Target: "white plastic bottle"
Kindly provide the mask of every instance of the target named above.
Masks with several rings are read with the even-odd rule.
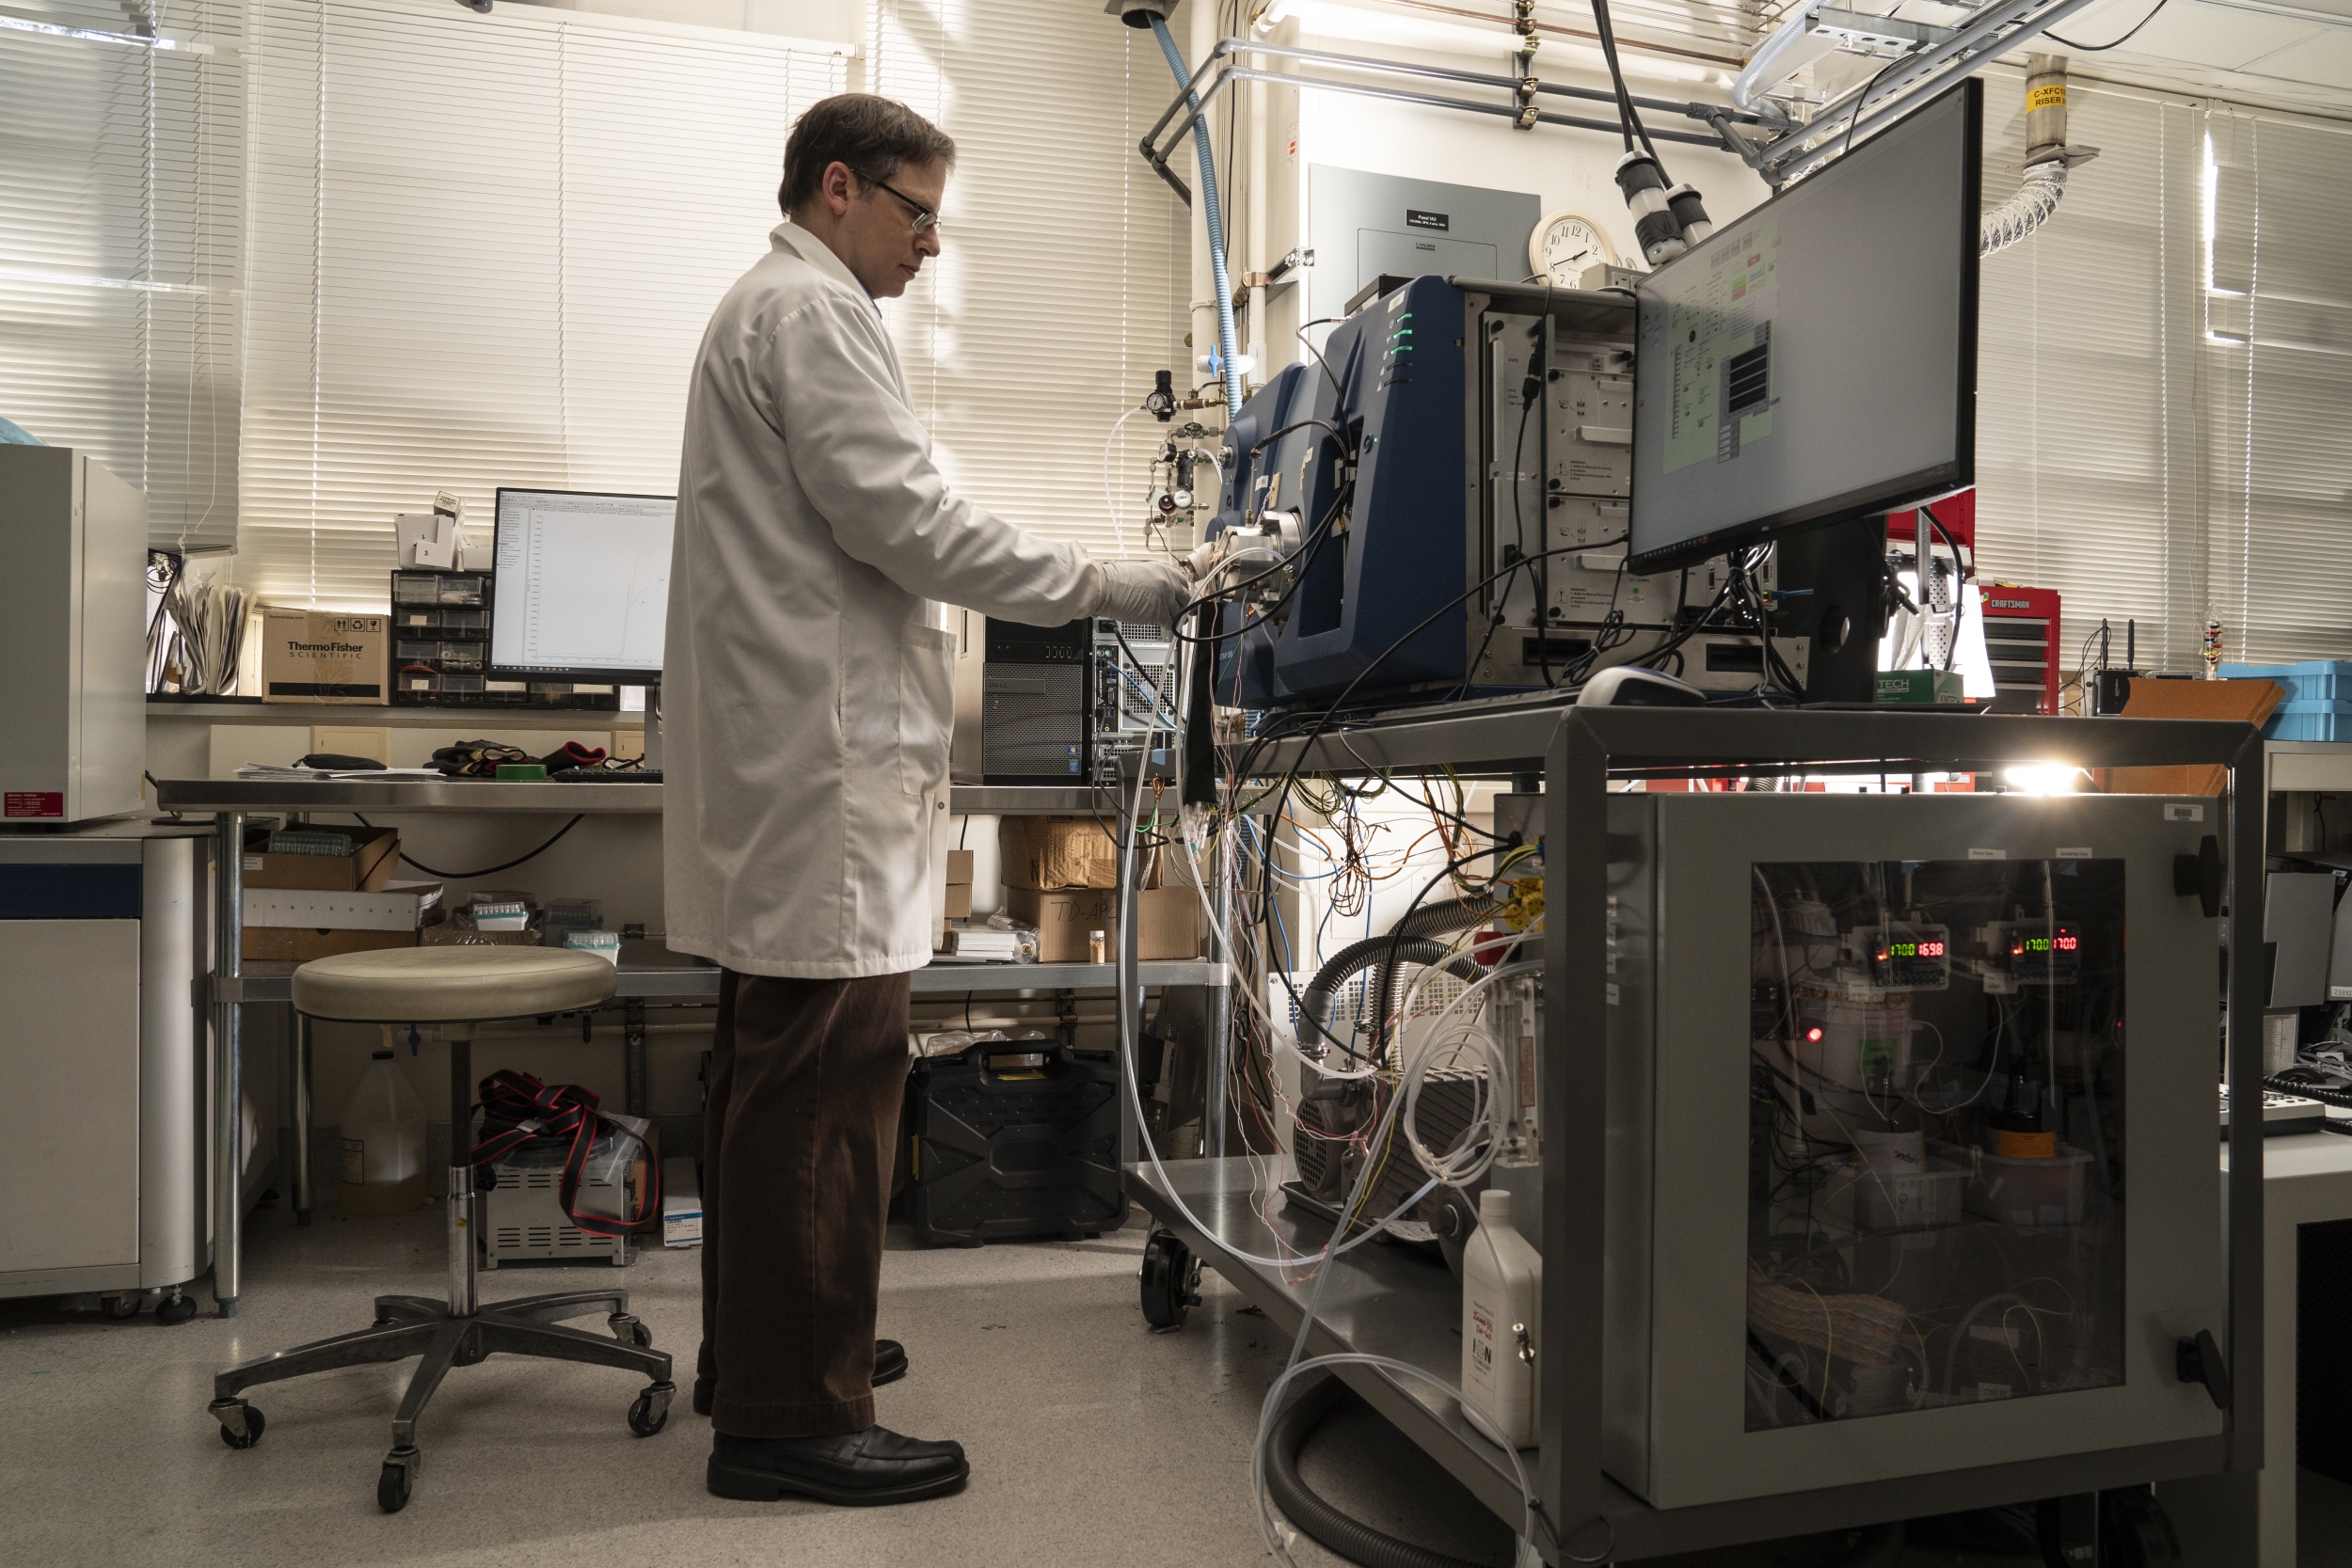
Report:
[[[341,1206],[347,1215],[388,1215],[412,1211],[425,1202],[424,1152],[426,1119],[424,1107],[396,1068],[391,1049],[379,1047],[344,1108],[341,1127],[343,1152]]]
[[[1480,1196],[1480,1224],[1466,1242],[1463,1258],[1463,1311],[1462,1410],[1469,1424],[1491,1440],[1512,1448],[1534,1447],[1537,1441],[1537,1313],[1541,1292],[1542,1256],[1513,1227],[1510,1192],[1490,1186]]]

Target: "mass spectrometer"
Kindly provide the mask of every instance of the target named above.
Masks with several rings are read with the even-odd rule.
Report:
[[[1232,559],[1223,582],[1247,588],[1220,611],[1217,700],[1254,708],[1400,696],[1428,700],[1570,684],[1609,664],[1647,662],[1720,690],[1771,686],[1793,697],[1867,701],[1883,615],[1883,513],[1972,482],[1979,87],[1970,83],[1641,279],[1637,290],[1580,291],[1470,277],[1417,277],[1359,299],[1309,363],[1287,368],[1245,405],[1225,435],[1219,509],[1208,531]]]

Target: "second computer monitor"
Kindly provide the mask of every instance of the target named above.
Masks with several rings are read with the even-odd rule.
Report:
[[[1637,573],[1679,566],[1792,530],[1868,516],[1973,483],[1982,87],[1973,79],[1888,128],[1639,281],[1629,552]]]
[[[501,488],[497,494],[490,663],[493,679],[657,685],[660,680],[675,501],[673,497]]]

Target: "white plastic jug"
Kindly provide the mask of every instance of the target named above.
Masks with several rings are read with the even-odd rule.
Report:
[[[1542,1257],[1513,1227],[1510,1192],[1490,1187],[1480,1195],[1480,1223],[1466,1243],[1463,1255],[1462,1410],[1469,1424],[1494,1442],[1515,1448],[1534,1447],[1537,1441],[1537,1313],[1541,1291]]]
[[[426,1117],[424,1107],[396,1068],[391,1049],[378,1048],[344,1108],[342,1118],[342,1160],[341,1204],[345,1214],[388,1215],[412,1211],[425,1202],[424,1154]]]

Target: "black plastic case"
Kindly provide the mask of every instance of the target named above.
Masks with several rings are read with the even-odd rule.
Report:
[[[958,1057],[918,1059],[910,1077],[905,1120],[912,1146],[913,1178],[906,1197],[907,1216],[927,1241],[973,1246],[993,1240],[1050,1235],[1077,1240],[1122,1226],[1128,1206],[1118,1167],[1119,1086],[1115,1060],[1080,1055],[1045,1039],[978,1042]]]

